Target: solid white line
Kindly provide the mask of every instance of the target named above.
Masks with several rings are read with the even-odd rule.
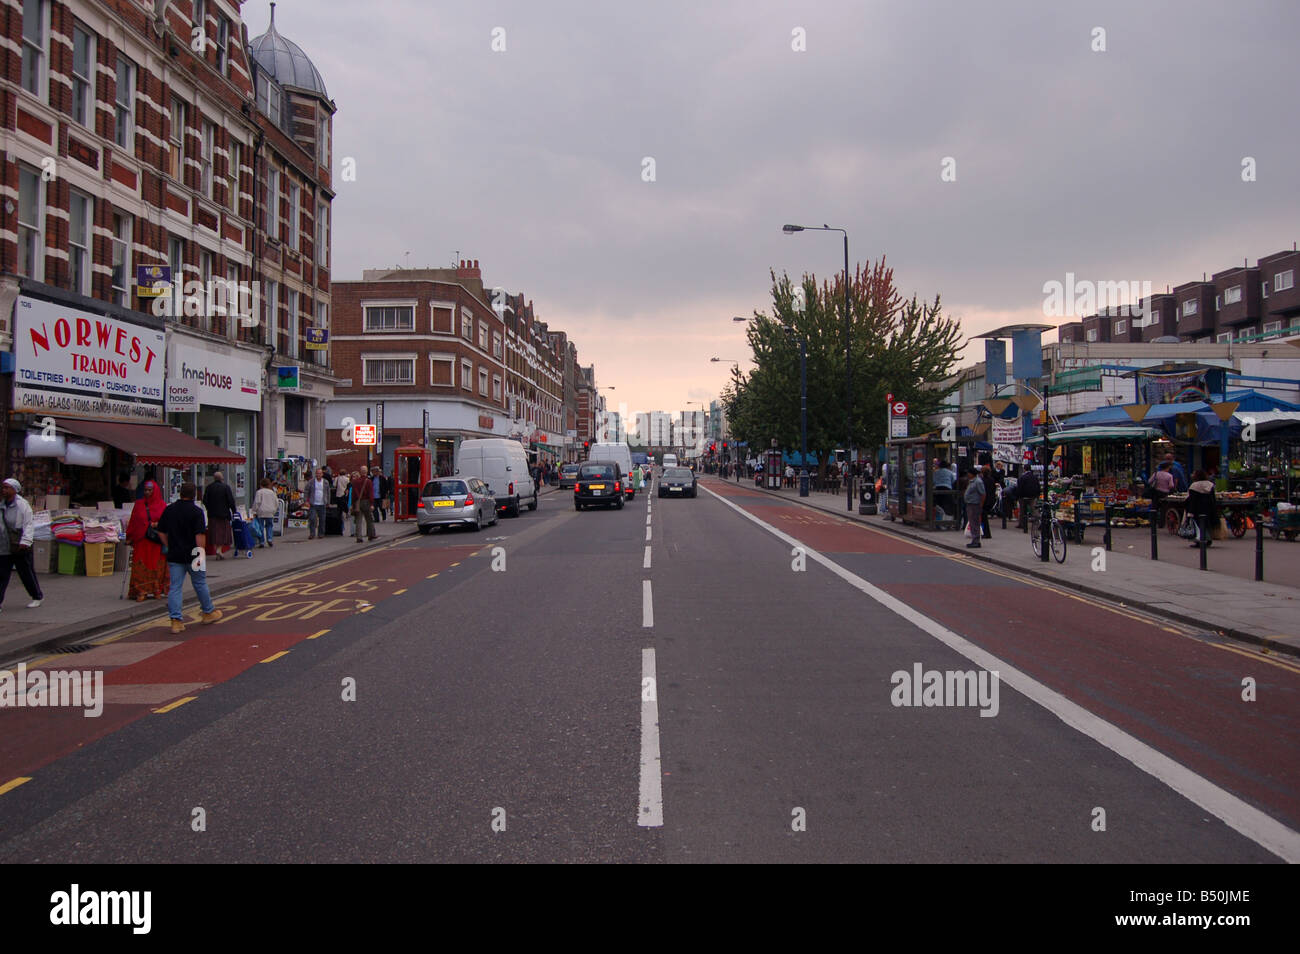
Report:
[[[643,628],[648,628],[653,627],[653,603],[651,585],[651,581],[643,580]]]
[[[711,495],[790,546],[802,546],[807,556],[893,612],[986,670],[1000,672],[1000,681],[1042,706],[1063,722],[1106,747],[1216,817],[1231,828],[1289,863],[1300,863],[1300,834],[1258,809],[996,657],[812,549],[710,490]]]
[[[651,554],[652,548],[646,545],[644,553],[643,568],[646,569],[651,569]]]
[[[640,800],[637,823],[641,827],[663,827],[662,772],[658,714],[655,651],[652,647],[642,650],[640,779]]]

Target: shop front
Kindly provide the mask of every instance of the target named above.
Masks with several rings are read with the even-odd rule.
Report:
[[[255,456],[250,450],[256,446],[256,433],[262,403],[261,370],[257,353],[218,343],[174,333],[167,344],[166,409],[169,423],[197,440],[227,451],[242,462],[223,474],[240,504],[249,505],[256,490]],[[215,464],[200,464],[192,467],[181,476],[202,485],[219,466]]]

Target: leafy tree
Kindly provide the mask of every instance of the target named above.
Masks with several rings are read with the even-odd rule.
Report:
[[[746,330],[755,368],[746,376],[737,370],[722,395],[732,433],[756,450],[767,447],[774,436],[785,449],[799,447],[799,338],[807,340],[808,449],[819,457],[823,471],[833,450],[844,445],[846,425],[845,404],[844,276],[819,284],[815,275],[805,274],[796,286],[784,272],[779,278],[772,270],[772,314],[755,313]],[[849,282],[852,418],[848,425],[854,447],[874,448],[886,439],[886,393],[908,402],[912,418],[935,412],[943,396],[920,386],[949,375],[957,358],[960,336],[959,322],[943,314],[938,295],[929,304],[916,296],[905,300],[893,285],[893,271],[882,259],[864,269],[860,265]]]

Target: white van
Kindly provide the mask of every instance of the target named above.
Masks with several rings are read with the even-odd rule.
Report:
[[[604,461],[617,463],[623,475],[630,476],[633,469],[630,447],[625,443],[593,443],[590,447],[587,460],[592,461]],[[626,499],[630,500],[635,498],[635,489],[629,479],[625,495]]]
[[[502,438],[470,439],[462,441],[457,452],[455,476],[479,478],[490,487],[497,501],[497,510],[513,517],[519,516],[522,502],[526,501],[529,510],[536,510],[538,505],[537,488],[530,471],[526,454],[521,442]]]
[[[676,454],[666,453],[663,456],[663,467],[666,468],[679,466]]]

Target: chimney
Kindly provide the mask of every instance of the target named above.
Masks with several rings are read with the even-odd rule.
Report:
[[[461,260],[456,275],[457,279],[481,279],[481,275],[478,260]]]

